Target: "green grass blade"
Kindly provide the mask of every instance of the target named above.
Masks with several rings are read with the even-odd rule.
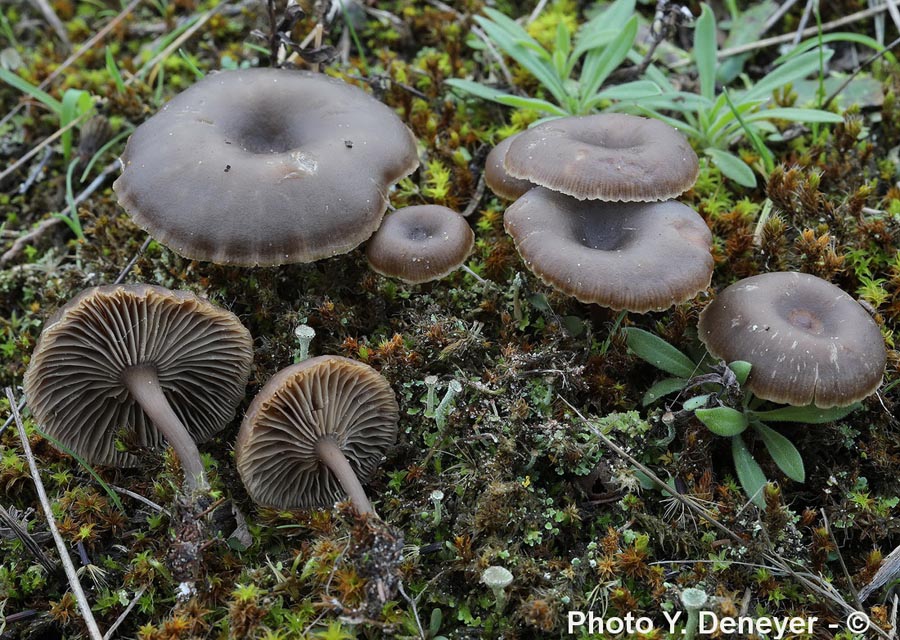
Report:
[[[4,68],[0,68],[0,79],[10,85],[16,88],[40,102],[52,110],[59,116],[62,114],[63,107],[61,102],[19,76]]]
[[[105,62],[107,71],[112,78],[117,90],[118,94],[125,94],[126,88],[117,64],[109,46],[107,46],[105,52]]]
[[[694,40],[694,56],[697,64],[701,93],[705,97],[711,100],[715,97],[715,90],[717,59],[716,24],[715,16],[708,5],[703,4],[700,18],[696,22]]]
[[[616,69],[625,59],[632,47],[637,34],[638,27],[637,18],[633,17],[615,39],[605,47],[601,49],[594,49],[586,56],[580,77],[580,94],[583,100],[592,99],[612,71]]]
[[[77,461],[94,479],[109,496],[113,503],[120,512],[125,513],[125,509],[118,495],[112,489],[96,472],[85,460],[65,445],[55,438],[35,427],[35,431],[43,438],[49,441],[58,449],[62,451]]]

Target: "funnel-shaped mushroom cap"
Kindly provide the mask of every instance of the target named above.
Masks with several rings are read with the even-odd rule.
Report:
[[[248,266],[308,262],[350,251],[377,230],[386,208],[388,188],[418,166],[415,139],[393,111],[354,86],[319,74],[271,69],[249,69],[212,74],[177,96],[133,133],[122,156],[124,172],[114,185],[120,203],[143,229],[179,254],[193,259]]]
[[[594,303],[614,309],[641,313],[664,309],[691,298],[708,286],[712,275],[711,234],[703,219],[689,207],[676,201],[656,203],[613,203],[579,200],[539,187],[530,191],[508,208],[504,216],[504,223],[526,265],[546,283],[586,303]]]
[[[776,272],[746,278],[726,288],[701,313],[698,329],[700,337],[712,355],[727,361],[744,360],[752,365],[746,385],[758,398],[797,406],[814,405],[821,408],[849,405],[873,393],[881,383],[887,353],[877,324],[852,297],[829,282],[808,274],[789,272]]]
[[[253,355],[251,335],[234,315],[192,294],[151,285],[113,285],[87,289],[59,310],[43,330],[25,377],[25,391],[29,405],[42,429],[91,463],[133,467],[139,461],[132,455],[115,449],[115,438],[120,429],[134,433],[129,442],[146,447],[159,448],[164,440],[127,389],[123,376],[132,367],[150,367],[155,369],[161,389],[172,409],[197,443],[208,439],[227,425],[244,393]]]
[[[390,385],[380,374],[367,365],[340,356],[319,356],[283,369],[265,385],[250,405],[240,429],[235,449],[237,467],[248,492],[256,503],[281,508],[305,508],[329,506],[346,495],[338,480],[317,455],[317,442],[329,437],[337,443],[359,480],[365,482],[396,438],[399,409]]]
[[[397,278],[409,283],[420,283],[440,279],[460,267],[471,252],[474,245],[474,234],[464,218],[453,210],[437,205],[420,205],[398,210],[388,215],[367,246],[367,258],[372,269],[385,276]]]
[[[484,176],[487,186],[499,197],[509,200],[517,199],[536,185],[530,181],[518,179],[511,176],[504,167],[505,155],[514,140],[520,133],[502,140],[489,153],[485,162]]]
[[[581,199],[634,202],[660,201],[677,197],[693,185],[699,173],[698,158],[684,137],[670,126],[657,120],[623,114],[599,114],[548,121],[518,135],[505,155],[504,166],[509,175]]]

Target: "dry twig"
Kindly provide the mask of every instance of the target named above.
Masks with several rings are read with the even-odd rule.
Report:
[[[52,514],[51,506],[42,482],[37,464],[30,447],[27,434],[18,409],[18,404],[12,389],[8,386],[5,391],[19,434],[22,445],[41,506],[46,518],[47,524],[56,544],[71,589],[76,600],[89,635],[92,640],[104,640],[92,613],[90,605],[77,576],[76,570],[68,553],[65,542],[59,532]]]

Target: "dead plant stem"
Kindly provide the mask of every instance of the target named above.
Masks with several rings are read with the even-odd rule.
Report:
[[[49,500],[40,477],[40,472],[29,443],[27,434],[18,409],[18,403],[11,387],[6,387],[5,391],[19,434],[21,442],[40,503],[45,515],[48,527],[54,539],[69,583],[76,600],[89,635],[92,640],[105,640],[93,616],[90,605],[83,590],[63,539],[58,530],[53,516]]]

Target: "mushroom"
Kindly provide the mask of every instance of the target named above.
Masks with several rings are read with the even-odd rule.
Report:
[[[361,484],[377,467],[383,454],[395,442],[399,415],[398,405],[388,382],[370,366],[339,356],[318,356],[281,370],[263,387],[250,406],[240,428],[235,449],[237,468],[250,495],[256,503],[281,508],[308,508],[329,506],[346,494],[360,515],[374,512]]]
[[[309,262],[350,251],[377,230],[386,209],[388,188],[419,166],[414,137],[392,110],[352,85],[315,73],[260,68],[213,73],[175,97],[131,135],[121,159],[125,169],[114,185],[120,203],[141,227],[180,255],[193,259],[246,266]]]
[[[693,185],[699,173],[698,158],[684,137],[668,125],[658,120],[623,114],[612,113],[556,119],[542,123],[516,136],[504,157],[504,168],[511,177],[528,181],[579,199],[634,202],[660,201],[677,197]]]
[[[381,274],[415,284],[440,279],[462,266],[474,246],[474,234],[464,218],[453,210],[437,205],[423,205],[404,208],[389,214],[367,245],[367,258],[372,269]]]
[[[507,598],[505,590],[513,581],[513,575],[509,570],[504,567],[494,565],[487,567],[482,573],[480,581],[491,589],[495,597],[495,607],[498,612],[502,611],[505,607]]]
[[[173,447],[184,470],[186,487],[190,490],[207,488],[197,443],[209,439],[231,419],[246,387],[253,355],[251,335],[235,316],[192,293],[139,284],[103,286],[85,290],[59,310],[43,330],[23,382],[33,415],[44,430],[90,463],[135,467],[139,460],[132,454],[117,450],[115,443],[116,430],[124,429],[131,433],[129,441],[138,446],[158,448],[163,438]]]
[[[528,267],[547,284],[586,303],[594,303],[617,310],[626,310],[640,313],[664,309],[689,299],[708,287],[712,275],[711,234],[703,219],[689,207],[676,201],[653,203],[610,203],[595,201],[581,201],[537,186],[508,208],[504,216],[504,225]]]
[[[485,161],[484,177],[487,185],[497,196],[509,200],[514,200],[520,197],[536,185],[528,180],[523,180],[512,177],[504,167],[504,160],[509,147],[519,134],[515,134],[498,143],[489,153]]]
[[[876,323],[852,297],[831,283],[809,274],[790,272],[774,272],[746,278],[726,288],[701,313],[698,328],[700,338],[713,356],[727,361],[744,360],[752,365],[746,385],[758,398],[798,406],[814,405],[821,408],[849,405],[873,393],[881,383],[886,361],[886,352],[882,335]]]

